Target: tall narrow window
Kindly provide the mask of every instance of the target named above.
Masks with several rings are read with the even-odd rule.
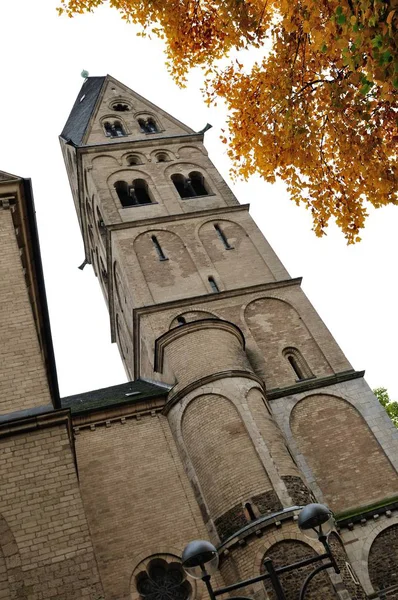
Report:
[[[156,251],[158,255],[159,260],[164,261],[169,259],[165,256],[165,255],[159,242],[156,236],[152,235],[151,238]]]
[[[140,204],[138,205],[148,204],[152,203],[151,199],[149,195],[149,190],[148,185],[146,181],[142,179],[137,179],[133,181],[131,192],[130,192],[134,200],[134,204]]]
[[[120,121],[115,121],[114,124],[114,128],[115,136],[117,137],[121,137],[125,135],[125,133],[122,125]]]
[[[147,121],[147,129],[149,133],[154,133],[158,132],[158,129],[156,123],[153,118],[148,118]]]
[[[208,279],[208,281],[212,290],[212,292],[217,293],[220,291],[217,284],[212,276],[209,276]]]
[[[215,224],[214,227],[216,231],[218,236],[224,245],[225,249],[229,250],[234,249],[234,247],[230,245],[227,238],[221,228],[218,224]]]
[[[199,196],[208,195],[208,192],[205,186],[205,182],[204,177],[201,173],[197,172],[191,172],[189,175],[189,181],[193,189],[196,196]]]
[[[111,123],[107,122],[105,122],[104,125],[105,135],[108,137],[112,137],[113,133],[112,132],[112,127]]]
[[[102,217],[101,213],[98,207],[96,208],[97,216],[97,222],[98,228],[100,235],[103,239],[106,238],[106,231],[105,224]]]
[[[295,348],[289,347],[291,348],[285,348],[282,353],[283,355],[288,361],[297,377],[298,380],[302,380],[310,378],[314,376],[304,358],[299,351]]]
[[[123,207],[129,207],[135,205],[134,199],[131,194],[130,187],[126,181],[117,181],[114,185],[116,191],[118,195],[120,201]]]
[[[249,517],[250,521],[255,521],[257,518],[255,514],[252,506],[251,503],[247,502],[246,504],[245,502],[245,508]]]

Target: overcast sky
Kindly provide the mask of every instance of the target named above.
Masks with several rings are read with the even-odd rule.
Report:
[[[80,234],[59,145],[58,138],[82,84],[81,71],[86,68],[92,76],[110,74],[196,130],[209,122],[214,126],[206,135],[205,142],[212,160],[234,190],[240,202],[251,204],[251,214],[293,277],[303,276],[303,288],[356,370],[366,369],[367,382],[373,387],[386,386],[392,398],[398,399],[397,363],[397,234],[398,206],[371,211],[362,242],[354,247],[347,247],[342,234],[332,225],[326,238],[318,239],[313,235],[309,213],[291,202],[282,185],[269,185],[256,178],[233,185],[228,179],[229,163],[218,137],[227,117],[221,107],[208,109],[203,102],[200,91],[200,76],[192,75],[188,89],[180,90],[166,73],[161,42],[136,37],[134,28],[122,22],[115,11],[103,8],[95,13],[74,18],[58,17],[55,11],[57,0],[6,2],[0,4],[1,35],[0,40],[1,74],[0,113],[2,117],[0,145],[0,170],[32,178],[61,396],[122,383],[126,378],[116,346],[110,343],[108,315],[98,283],[90,265],[80,272],[77,268],[84,258]]]

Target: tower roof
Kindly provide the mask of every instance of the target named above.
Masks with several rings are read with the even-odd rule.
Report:
[[[62,132],[61,137],[68,141],[70,140],[74,145],[80,145],[95,107],[103,85],[105,81],[106,77],[90,77],[85,80]]]
[[[98,114],[109,113],[109,97],[106,101],[107,91],[112,90],[115,101],[125,99],[133,105],[135,114],[140,114],[148,111],[152,114],[158,115],[163,121],[166,129],[171,129],[174,133],[186,135],[195,133],[192,129],[165,111],[112,77],[108,75],[104,77],[88,77],[83,84],[61,135],[62,139],[76,146],[88,145],[92,144],[91,132],[99,118]]]

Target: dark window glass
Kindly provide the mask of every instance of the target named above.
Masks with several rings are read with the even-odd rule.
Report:
[[[129,186],[127,182],[123,181],[117,181],[114,185],[120,201],[123,207],[127,207],[135,205],[134,199],[131,194],[131,186]]]
[[[217,284],[212,276],[211,275],[208,279],[210,286],[212,290],[212,292],[217,293],[220,291]]]
[[[223,242],[225,249],[229,249],[227,250],[233,249],[233,246],[230,245],[227,238],[221,228],[218,224],[215,224],[214,227],[221,241]]]
[[[145,204],[149,204],[152,202],[149,193],[148,185],[146,181],[142,179],[137,179],[133,181],[132,189],[132,193],[136,202],[133,203],[142,205]]]
[[[181,174],[172,174],[171,178],[181,198],[188,198],[193,197],[196,195],[189,181]]]
[[[207,195],[208,195],[208,192],[205,186],[204,176],[201,173],[197,172],[191,172],[189,175],[189,181],[194,191],[194,195],[198,196]]]
[[[183,316],[179,316],[178,318],[177,316],[177,321],[179,324],[180,325],[186,324],[186,320]]]
[[[109,122],[105,122],[104,125],[105,135],[108,137],[112,137],[113,133],[112,132],[112,126]]]
[[[168,260],[164,253],[163,252],[162,248],[156,236],[152,235],[151,238],[155,248],[158,255],[159,260],[164,261],[164,260]]]

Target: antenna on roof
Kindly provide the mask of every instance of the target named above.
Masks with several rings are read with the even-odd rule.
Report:
[[[81,77],[85,79],[87,79],[89,77],[89,73],[88,71],[83,69],[81,73]]]

